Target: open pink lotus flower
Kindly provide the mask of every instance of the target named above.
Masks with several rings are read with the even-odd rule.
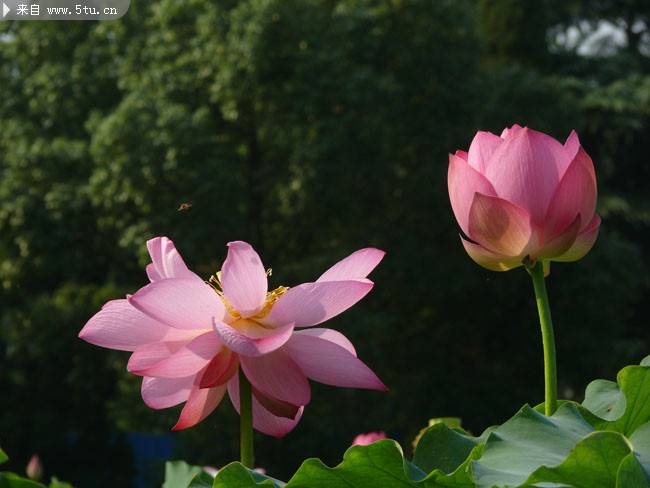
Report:
[[[238,374],[240,367],[252,384],[253,398],[253,425],[256,430],[281,438],[298,423],[311,395],[308,379],[335,386],[387,390],[379,378],[358,358],[351,342],[339,332],[324,328],[295,329],[317,325],[343,312],[365,296],[374,285],[366,277],[382,260],[385,252],[371,248],[359,250],[327,270],[318,280],[291,288],[280,287],[268,292],[267,274],[259,256],[249,244],[239,241],[229,243],[227,257],[220,272],[207,283],[188,269],[171,240],[162,236],[147,242],[152,261],[146,268],[151,283],[124,299],[110,301],[88,322],[78,336],[90,343],[112,349],[133,351],[128,364],[128,371],[143,377],[142,396],[148,406],[155,409],[168,408],[186,402],[174,430],[184,429],[199,423],[216,408],[227,391],[235,409],[239,410],[239,383]]]
[[[468,151],[458,151],[449,157],[448,186],[451,203],[456,218],[466,237],[462,237],[462,242],[469,255],[480,265],[493,271],[505,271],[522,265],[524,261],[532,263],[541,259],[548,273],[550,261],[574,261],[583,257],[591,248],[596,240],[601,220],[595,212],[597,193],[596,178],[592,160],[581,146],[577,134],[573,130],[564,144],[545,134],[519,125],[515,125],[498,136],[489,132],[477,132]]]

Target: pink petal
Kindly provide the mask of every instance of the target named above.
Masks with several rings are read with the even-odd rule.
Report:
[[[462,150],[456,150],[456,151],[454,154],[455,156],[460,158],[464,160],[464,161],[468,161],[468,156],[469,156],[467,152]]]
[[[346,348],[339,345],[340,339],[335,342],[330,340],[331,335],[325,334],[316,335],[296,332],[282,350],[287,352],[307,377],[318,382],[334,386],[371,389],[383,391],[389,391],[386,387],[370,368],[361,361]]]
[[[509,257],[495,253],[477,244],[471,242],[465,239],[461,236],[462,243],[466,251],[469,255],[476,263],[485,268],[494,271],[507,271],[522,265],[522,261],[521,257]]]
[[[366,278],[381,261],[385,255],[384,251],[374,248],[364,248],[353,253],[330,268],[318,278],[317,282],[346,280]]]
[[[139,346],[133,352],[126,367],[127,371],[143,371],[161,361],[166,359],[190,341],[164,341],[162,342],[153,342]]]
[[[552,239],[544,244],[543,248],[537,258],[542,259],[553,259],[566,253],[573,245],[578,235],[582,224],[581,216],[579,213],[569,226]]]
[[[292,323],[297,327],[305,327],[319,324],[345,311],[364,297],[373,288],[373,283],[365,278],[356,280],[334,281],[302,284],[290,289],[278,299],[272,308],[270,314],[264,319],[265,323],[277,325]]]
[[[533,232],[527,212],[519,207],[503,199],[476,193],[470,211],[468,236],[485,248],[495,253],[513,257],[522,255],[529,245]]]
[[[485,131],[478,131],[474,137],[469,149],[467,160],[470,166],[483,175],[491,156],[496,149],[503,143],[503,139],[493,133]]]
[[[503,140],[513,135],[517,132],[523,128],[523,127],[518,124],[514,124],[511,128],[505,128],[502,132],[500,136]]]
[[[214,321],[214,330],[226,347],[244,356],[260,356],[276,350],[286,343],[293,332],[294,326],[292,323],[273,329],[266,329],[268,335],[259,337],[251,337],[239,331],[230,325],[223,322]]]
[[[294,335],[315,337],[319,339],[326,340],[335,344],[345,349],[356,357],[357,355],[355,348],[351,341],[341,333],[333,329],[321,328],[312,328],[293,332]]]
[[[564,144],[564,148],[571,162],[575,158],[581,146],[577,133],[573,130],[572,130]]]
[[[565,253],[559,257],[552,259],[555,261],[567,262],[579,260],[586,255],[593,246],[597,238],[601,221],[600,217],[596,213],[590,223],[577,237],[571,248]]]
[[[581,147],[576,156],[566,171],[555,192],[549,206],[545,220],[545,235],[550,239],[556,236],[573,222],[577,215],[581,216],[584,228],[590,223],[595,212],[597,196],[595,173],[591,159]]]
[[[559,142],[547,135],[524,127],[508,138],[494,151],[484,174],[492,184],[498,196],[522,208],[528,212],[535,223],[541,225],[545,216],[548,205],[560,178],[559,167],[564,168],[570,161],[567,153]]]
[[[215,410],[221,401],[226,391],[226,385],[219,386],[214,388],[201,389],[195,384],[175,426],[171,430],[176,431],[192,427],[204,419]]]
[[[171,328],[142,313],[129,304],[126,299],[111,300],[97,313],[89,320],[79,334],[80,338],[92,344],[112,349],[131,351],[135,350],[138,345],[166,340],[173,341],[189,339],[193,337],[192,333]]]
[[[301,406],[296,415],[292,420],[284,417],[274,415],[261,405],[254,395],[252,399],[253,415],[253,426],[257,431],[279,438],[283,437],[292,430],[293,430],[300,420],[305,407]],[[228,384],[228,392],[232,403],[237,412],[240,413],[239,390],[239,382],[238,375],[235,375]]]
[[[208,365],[217,354],[222,346],[221,342],[217,336],[212,330],[197,337],[164,359],[152,365],[143,368],[130,361],[128,368],[129,372],[140,375],[152,377],[173,378],[181,378],[196,374]]]
[[[240,241],[228,242],[228,255],[222,267],[221,281],[225,297],[243,317],[249,317],[260,311],[265,301],[268,288],[268,284],[265,269],[259,256],[250,244]]]
[[[496,196],[496,193],[492,185],[486,178],[464,161],[455,156],[449,155],[448,180],[448,190],[451,203],[454,214],[459,225],[466,235],[469,231],[469,213],[476,192],[481,193],[485,195]]]
[[[147,246],[152,262],[146,269],[149,279],[152,282],[168,278],[177,278],[200,279],[197,275],[189,270],[182,258],[176,249],[172,241],[166,237],[157,237],[147,241]]]
[[[302,406],[296,405],[286,402],[277,399],[264,394],[253,386],[252,385],[251,390],[254,397],[260,404],[265,409],[275,416],[290,419],[295,419]]]
[[[147,315],[169,326],[180,329],[211,329],[213,319],[222,320],[226,312],[222,301],[213,289],[208,284],[192,279],[180,279],[174,278],[154,282],[142,288],[134,295],[128,299],[130,304]]]
[[[225,347],[212,360],[208,365],[202,375],[200,381],[200,388],[208,388],[213,387],[227,383],[237,371],[239,366],[239,356]]]
[[[307,405],[312,397],[309,383],[300,368],[287,354],[280,350],[263,356],[255,357],[241,357],[241,367],[253,386],[264,394],[293,405]]]
[[[181,403],[187,401],[194,382],[194,376],[182,378],[155,378],[147,377],[143,378],[141,390],[142,397],[146,405],[153,409],[163,409],[172,407]]]

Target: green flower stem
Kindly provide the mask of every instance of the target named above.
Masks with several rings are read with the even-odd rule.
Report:
[[[542,336],[544,356],[545,388],[545,415],[550,416],[557,410],[557,381],[555,341],[550,306],[545,281],[543,266],[542,262],[537,262],[534,266],[527,267],[528,271],[532,278],[540,322]]]
[[[248,468],[253,469],[254,465],[253,427],[252,422],[252,398],[251,385],[240,366],[239,371],[239,385],[240,407],[240,443],[241,463]]]

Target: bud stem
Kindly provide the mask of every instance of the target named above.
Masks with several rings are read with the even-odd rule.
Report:
[[[240,407],[240,445],[241,463],[249,469],[253,469],[254,465],[253,427],[252,422],[252,396],[251,385],[240,366],[239,371],[239,385]]]
[[[545,390],[545,415],[550,416],[557,410],[557,382],[555,341],[549,301],[545,282],[544,271],[542,262],[538,262],[533,265],[526,268],[532,278],[541,328],[544,356]]]

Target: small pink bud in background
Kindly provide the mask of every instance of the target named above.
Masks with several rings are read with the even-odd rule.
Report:
[[[355,437],[352,443],[353,446],[358,445],[363,446],[371,444],[377,441],[382,440],[387,438],[386,434],[382,431],[378,432],[372,432],[360,434]]]
[[[459,150],[449,155],[448,190],[454,214],[463,234],[461,240],[470,257],[481,266],[494,271],[504,271],[541,260],[547,273],[552,261],[574,261],[583,257],[592,247],[597,237],[601,219],[596,213],[597,185],[593,161],[581,145],[576,133],[572,131],[564,144],[545,134],[517,124],[498,135],[482,131],[477,132],[467,152]]]
[[[34,454],[30,459],[26,467],[26,473],[27,477],[33,480],[37,481],[41,479],[43,475],[43,466],[40,459],[38,455]]]
[[[207,472],[209,474],[214,477],[216,477],[219,471],[218,469],[210,466],[204,466],[203,469],[203,471]]]
[[[218,475],[219,471],[218,469],[210,466],[205,466],[204,465],[203,470],[212,476],[215,477]],[[253,469],[257,472],[264,475],[267,473],[265,469],[260,467]]]

